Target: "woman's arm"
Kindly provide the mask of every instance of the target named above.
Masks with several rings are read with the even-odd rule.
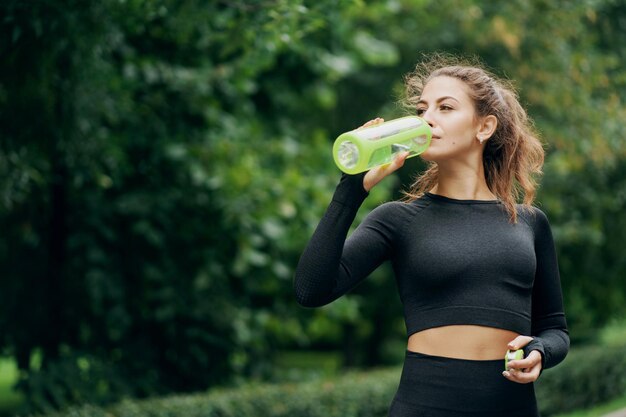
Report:
[[[569,350],[569,336],[563,306],[563,299],[557,257],[551,229],[546,215],[540,209],[535,209],[534,223],[535,241],[535,248],[537,260],[537,268],[532,297],[532,328],[531,335],[533,339],[525,348],[527,353],[533,350],[541,352],[543,369],[555,366],[565,358]]]
[[[561,287],[556,252],[550,227],[547,216],[537,208],[531,222],[535,237],[535,248],[537,263],[532,299],[532,316],[531,337],[522,335],[510,342],[508,347],[512,350],[524,349],[524,359],[509,362],[509,368],[503,372],[504,376],[511,381],[523,384],[533,382],[538,379],[543,370],[555,366],[563,360],[569,351],[569,335],[564,313]]]
[[[294,284],[296,299],[302,306],[315,307],[327,304],[349,291],[366,277],[387,258],[390,237],[386,228],[377,226],[376,215],[373,211],[346,242],[346,236],[360,206],[368,194],[363,185],[363,175],[348,175],[344,174],[336,189],[331,202],[302,255],[296,269]]]
[[[388,255],[391,238],[391,231],[381,210],[374,210],[346,242],[346,236],[359,208],[371,189],[383,179],[404,165],[408,152],[404,152],[397,155],[392,163],[374,168],[365,173],[354,175],[343,175],[336,189],[331,202],[301,257],[295,272],[294,288],[297,301],[302,305],[308,307],[316,307],[330,303],[353,288],[379,266]],[[385,119],[377,118],[366,122],[361,128],[383,123]]]

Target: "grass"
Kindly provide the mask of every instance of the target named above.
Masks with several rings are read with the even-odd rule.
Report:
[[[13,359],[4,357],[0,357],[0,416],[9,416],[14,414],[24,400],[23,396],[19,393],[13,390],[13,386],[16,382],[18,378],[18,372],[17,367]]]
[[[622,397],[614,400],[608,403],[586,410],[581,410],[574,412],[566,414],[560,414],[554,417],[600,417],[615,411],[622,409],[626,409],[626,393]]]
[[[339,352],[323,352],[301,351],[284,351],[279,353],[275,356],[274,363],[273,379],[277,381],[299,381],[312,379],[320,377],[326,377],[338,374],[341,369],[342,357]]]

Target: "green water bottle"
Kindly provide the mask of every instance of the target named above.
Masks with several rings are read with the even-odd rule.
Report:
[[[427,149],[431,141],[432,133],[429,125],[422,118],[415,116],[408,116],[384,122],[380,124],[358,129],[341,134],[334,142],[333,151],[334,160],[339,169],[348,174],[357,174],[378,166],[392,162],[397,153],[409,151],[407,158],[419,155]]]

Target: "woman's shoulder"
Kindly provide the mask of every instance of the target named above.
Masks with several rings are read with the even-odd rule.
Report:
[[[540,208],[534,205],[526,205],[518,204],[516,208],[519,217],[524,221],[531,227],[535,234],[540,233],[544,233],[550,229],[550,223],[548,217],[544,211]]]
[[[394,222],[394,223],[407,221],[415,217],[420,211],[428,206],[428,200],[421,198],[410,200],[411,201],[395,200],[387,201],[379,205],[371,211],[368,217],[379,220],[383,220],[387,222]]]
[[[547,216],[545,212],[539,207],[535,205],[517,204],[516,206],[518,214],[526,216],[528,218],[538,218],[542,220],[547,220]]]

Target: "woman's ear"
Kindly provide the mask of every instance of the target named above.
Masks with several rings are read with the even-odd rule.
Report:
[[[498,123],[497,118],[493,115],[488,115],[482,119],[478,127],[478,130],[476,135],[481,143],[485,140],[489,139],[495,131]]]

